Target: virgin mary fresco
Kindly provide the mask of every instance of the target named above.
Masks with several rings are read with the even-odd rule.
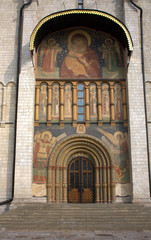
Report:
[[[124,77],[124,59],[123,50],[118,41],[113,38],[107,34],[101,32],[97,32],[89,29],[81,29],[71,30],[72,29],[62,31],[49,35],[43,40],[39,46],[37,54],[36,78],[61,79],[85,79],[116,78],[120,78]]]
[[[99,59],[97,53],[92,49],[89,46],[91,42],[91,38],[90,38],[89,34],[82,30],[81,31],[79,30],[80,31],[75,31],[73,32],[69,35],[68,44],[69,53],[67,55],[64,59],[61,68],[61,78],[81,79],[90,78],[96,79],[100,78],[101,74]]]

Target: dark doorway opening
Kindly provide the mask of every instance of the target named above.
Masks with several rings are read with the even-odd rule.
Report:
[[[68,168],[68,202],[71,203],[93,203],[94,201],[94,168],[90,160],[87,159],[83,157],[77,157],[70,162]]]

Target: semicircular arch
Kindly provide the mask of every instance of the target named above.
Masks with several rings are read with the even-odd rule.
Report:
[[[36,49],[40,43],[45,36],[56,31],[58,31],[62,29],[70,28],[76,26],[80,26],[87,27],[111,34],[114,37],[120,41],[123,46],[123,47],[128,49],[128,54],[130,55],[133,50],[133,44],[131,36],[126,26],[119,20],[115,17],[105,12],[100,11],[96,10],[80,10],[74,9],[76,10],[72,10],[64,11],[52,14],[47,16],[40,21],[35,28],[32,33],[30,41],[30,50],[33,51],[35,47]]]
[[[93,158],[95,167],[102,166],[110,166],[111,164],[111,158],[103,143],[98,139],[94,137],[87,135],[73,135],[69,137],[67,137],[57,144],[53,150],[50,156],[48,166],[59,166],[66,167],[68,162],[68,159],[75,153],[77,153],[84,152],[88,154]]]

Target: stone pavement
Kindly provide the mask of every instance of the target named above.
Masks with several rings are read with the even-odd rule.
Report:
[[[151,231],[58,231],[28,231],[9,231],[1,230],[0,233],[0,239],[5,240],[151,240]]]

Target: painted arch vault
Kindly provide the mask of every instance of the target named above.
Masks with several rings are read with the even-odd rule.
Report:
[[[127,116],[126,85],[125,52],[119,41],[108,34],[83,27],[63,30],[47,35],[38,46],[35,56],[36,67],[35,74],[36,81],[35,118],[34,152],[33,163],[33,182],[32,187],[33,197],[38,198],[46,198],[51,202],[68,202],[68,192],[69,186],[68,171],[68,167],[71,162],[78,157],[86,159],[91,162],[94,167],[94,202],[111,202],[115,200],[119,197],[123,198],[130,197],[131,193],[130,184],[130,165],[128,149],[128,133]]]

